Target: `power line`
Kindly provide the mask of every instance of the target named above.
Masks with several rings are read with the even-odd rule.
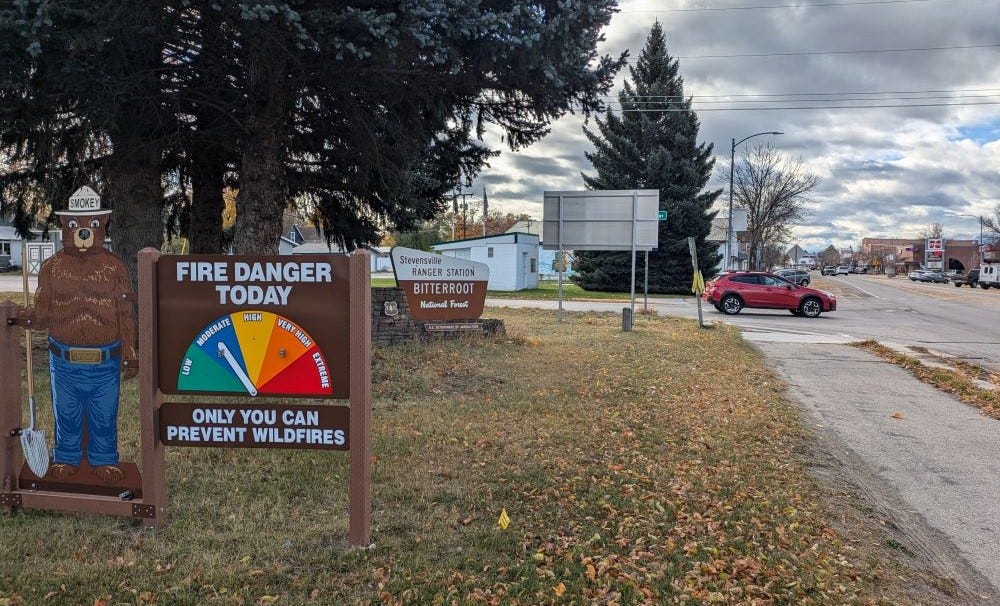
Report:
[[[751,93],[729,94],[703,95],[633,95],[629,98],[642,99],[659,99],[663,100],[674,99],[724,98],[739,97],[784,97],[817,96],[864,95],[891,95],[946,93],[981,92],[1000,91],[1000,88],[973,88],[971,89],[938,89],[899,91],[859,91],[825,92],[787,93]],[[607,95],[602,98],[611,99],[617,99],[617,95]]]
[[[825,7],[833,7],[867,5],[926,3],[934,0],[861,0],[853,2],[829,2],[801,4],[760,5],[750,6],[716,7],[677,8],[673,9],[647,9],[621,10],[620,13],[662,13],[685,12],[732,11],[745,11],[752,10]]]
[[[959,50],[993,48],[1000,47],[1000,44],[989,44],[985,45],[974,45],[952,46],[907,48],[899,49],[865,49],[818,51],[810,51],[779,53],[757,53],[714,55],[692,55],[688,56],[678,55],[673,58],[680,59],[738,58],[745,57],[774,57],[849,54],[892,53],[949,50]]]
[[[843,97],[834,99],[824,98],[802,98],[790,99],[786,98],[764,99],[697,101],[696,104],[754,104],[800,102],[834,102],[857,101],[892,101],[950,99],[969,99],[992,98],[1000,96],[1000,94],[993,94],[989,95],[961,95],[957,96],[945,95],[936,95],[901,97],[896,96],[875,98],[867,97]],[[675,101],[634,101],[630,100],[624,101],[609,100],[606,104],[647,106],[654,105],[662,105],[677,102]]]
[[[839,106],[835,105],[796,106],[776,107],[744,107],[722,108],[702,108],[695,110],[699,112],[722,111],[760,111],[793,110],[836,109],[864,109],[887,108],[903,108],[912,107],[916,108],[931,107],[966,106],[989,105],[1000,105],[1000,101],[988,102],[914,104],[879,104]],[[667,108],[663,109],[628,109],[618,110],[624,113],[636,113],[678,112],[695,111],[683,108]]]

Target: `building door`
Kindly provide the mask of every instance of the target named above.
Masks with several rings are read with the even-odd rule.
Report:
[[[32,275],[37,275],[43,262],[54,254],[55,250],[54,244],[50,243],[27,243],[27,253],[28,257],[27,261],[28,272]]]

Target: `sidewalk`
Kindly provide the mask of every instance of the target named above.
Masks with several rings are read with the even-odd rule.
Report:
[[[784,343],[756,343],[770,365],[789,386],[788,393],[806,414],[802,424],[813,430],[827,451],[843,466],[844,479],[871,498],[905,534],[904,547],[927,556],[944,573],[975,594],[996,592],[1000,586],[1000,502],[1000,421],[982,415],[978,410],[913,378],[908,372],[852,346]],[[963,570],[963,559],[979,573],[970,575]]]

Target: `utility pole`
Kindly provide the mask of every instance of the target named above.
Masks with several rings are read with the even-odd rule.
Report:
[[[484,185],[483,194],[483,238],[487,235],[488,206],[487,193]]]
[[[463,224],[462,235],[462,239],[468,238],[467,231],[467,215],[468,203],[466,202],[466,198],[474,194],[469,193],[465,193],[459,192],[455,194],[456,206],[457,204],[457,196],[462,196],[462,214]],[[454,211],[457,215],[457,206]]]

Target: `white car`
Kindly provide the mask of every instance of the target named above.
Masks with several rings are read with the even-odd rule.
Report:
[[[920,269],[911,271],[908,275],[908,278],[912,281],[921,281],[923,274],[928,273],[927,270],[918,270]]]
[[[849,268],[846,266],[841,265],[836,268],[835,275],[849,275]]]

